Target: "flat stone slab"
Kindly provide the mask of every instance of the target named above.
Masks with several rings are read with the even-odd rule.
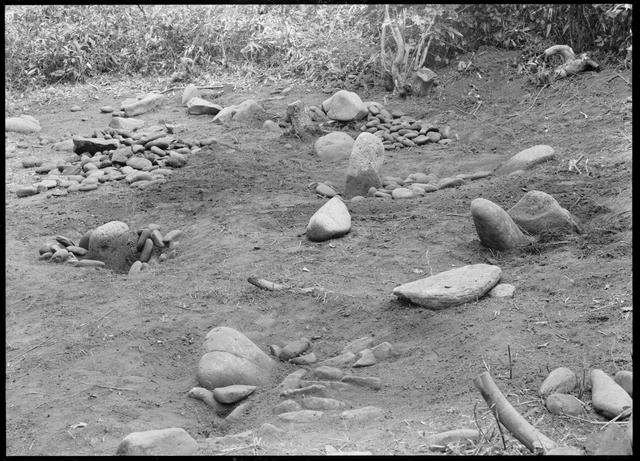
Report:
[[[521,170],[526,170],[540,163],[553,159],[555,156],[555,151],[551,146],[545,145],[536,145],[518,153],[512,157],[506,162],[495,170],[495,175],[506,175]]]
[[[198,450],[198,444],[183,428],[168,428],[166,429],[154,430],[130,433],[122,440],[117,449],[117,455],[136,455],[161,456],[194,455]]]
[[[454,269],[398,286],[393,290],[393,294],[398,297],[427,308],[437,310],[458,305],[477,300],[497,284],[501,276],[501,270],[498,266],[485,264],[475,264]]]

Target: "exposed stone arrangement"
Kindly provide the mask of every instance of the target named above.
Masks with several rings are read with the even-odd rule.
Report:
[[[129,276],[134,277],[137,273],[149,269],[149,263],[153,264],[161,262],[176,256],[176,247],[182,234],[181,230],[173,230],[162,235],[160,226],[156,224],[151,224],[137,231],[130,230],[128,224],[118,221],[111,221],[93,230],[89,230],[82,236],[77,245],[70,239],[61,235],[55,237],[56,242],[45,243],[39,250],[39,259],[57,263],[65,263],[77,267],[104,267],[120,272],[128,272]]]

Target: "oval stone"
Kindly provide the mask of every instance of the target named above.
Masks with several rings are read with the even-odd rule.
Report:
[[[127,272],[131,264],[137,259],[136,254],[137,234],[133,231],[124,223],[120,221],[111,221],[93,230],[90,236],[88,258],[103,261],[107,267],[117,271]]]
[[[501,270],[498,266],[485,264],[477,264],[460,267],[396,287],[392,293],[399,298],[407,300],[427,308],[437,310],[477,300],[497,284],[501,276]]]
[[[347,208],[343,201],[337,195],[328,201],[311,217],[306,229],[307,238],[312,241],[324,241],[332,238],[339,237],[349,232],[351,228],[351,217]]]
[[[484,198],[476,198],[471,203],[471,212],[479,239],[483,245],[496,250],[506,250],[521,247],[526,245],[534,240],[525,236],[506,211],[496,204]]]
[[[227,386],[213,389],[213,395],[216,400],[217,401],[224,404],[231,404],[239,401],[245,398],[256,390],[257,386],[247,385],[230,385],[232,386]]]

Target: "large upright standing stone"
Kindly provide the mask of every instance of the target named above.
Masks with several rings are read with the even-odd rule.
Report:
[[[129,229],[126,223],[118,221],[111,221],[93,230],[89,238],[89,241],[87,258],[104,262],[106,267],[117,271],[128,272],[130,266],[137,258],[137,246],[138,236],[135,231]]]
[[[345,189],[345,198],[349,199],[355,196],[366,196],[371,187],[380,188],[382,184],[379,174],[381,168],[384,160],[384,146],[380,138],[370,133],[364,132],[359,135],[354,144],[349,160]]]
[[[471,203],[470,207],[476,230],[481,243],[489,248],[497,250],[507,250],[521,247],[526,245],[534,240],[523,234],[523,233],[506,211],[496,204],[484,198],[476,198]]]

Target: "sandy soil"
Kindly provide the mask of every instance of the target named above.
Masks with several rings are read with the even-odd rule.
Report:
[[[388,152],[381,174],[401,177],[419,171],[445,176],[491,169],[521,150],[539,143],[554,146],[560,159],[541,165],[519,177],[490,177],[404,201],[373,199],[348,204],[354,226],[347,236],[324,243],[311,243],[302,235],[309,218],[326,200],[315,195],[309,183],[328,180],[343,185],[345,165],[326,165],[313,156],[310,145],[242,125],[215,126],[209,116],[188,116],[180,105],[181,92],[169,93],[171,103],[139,118],[182,124],[181,138],[198,139],[211,135],[240,149],[206,148],[190,157],[186,167],[176,170],[169,182],[138,192],[119,182],[58,198],[15,198],[15,188],[36,182],[34,170],[20,167],[23,157],[63,158],[35,136],[7,135],[6,174],[6,455],[111,455],[128,432],[181,426],[202,444],[202,454],[217,452],[204,439],[258,428],[268,421],[287,431],[237,444],[232,454],[323,454],[327,443],[342,451],[367,450],[375,454],[428,454],[427,435],[446,430],[479,425],[490,437],[480,452],[527,453],[508,433],[505,450],[493,419],[472,380],[487,368],[504,394],[531,423],[553,440],[580,447],[602,419],[590,409],[589,370],[597,367],[611,374],[632,367],[632,312],[632,308],[631,141],[631,89],[613,68],[557,82],[541,91],[514,72],[515,53],[488,51],[476,58],[477,72],[458,73],[454,67],[440,72],[443,83],[428,98],[390,99],[386,107],[449,124],[458,139],[448,146],[433,145]],[[235,423],[224,422],[202,403],[185,396],[196,383],[195,374],[205,333],[221,324],[241,331],[267,352],[268,345],[316,335],[312,350],[322,359],[337,353],[351,340],[370,334],[401,349],[401,356],[355,373],[382,378],[382,390],[362,390],[338,396],[357,407],[375,404],[387,412],[381,422],[353,423],[325,420],[300,426],[279,424],[270,409],[280,400],[274,386],[297,367],[282,362],[271,387],[257,390],[250,413]],[[75,268],[38,261],[38,247],[59,233],[77,240],[85,231],[116,219],[136,228],[152,223],[186,232],[175,258],[153,267],[146,277],[135,281],[107,270]],[[472,199],[483,196],[508,209],[528,190],[546,191],[584,223],[586,233],[540,244],[525,252],[493,252],[480,245],[468,208]],[[489,261],[502,267],[502,281],[517,286],[514,299],[491,298],[436,312],[396,301],[391,291],[397,285],[459,266]],[[137,87],[124,94],[87,85],[75,87],[72,94],[42,101],[30,95],[11,106],[17,115],[26,106],[42,122],[42,135],[56,141],[106,128],[111,117],[97,109],[141,92]],[[551,368],[567,366],[586,379],[581,397],[589,409],[582,420],[549,415],[536,391]],[[218,99],[224,105],[254,97],[272,113],[284,114],[286,104],[298,98],[319,105],[328,95],[298,86],[283,99],[270,99],[271,86],[241,88]],[[249,275],[300,287],[321,286],[330,291],[326,297],[260,290],[247,282]],[[567,170],[569,159],[589,158],[589,175]],[[361,99],[383,102],[384,91],[358,89]],[[467,95],[474,84],[484,104],[476,109],[476,97]],[[512,374],[509,378],[508,345],[512,356]],[[83,111],[69,112],[71,105],[81,104]],[[630,70],[620,73],[630,82]]]

